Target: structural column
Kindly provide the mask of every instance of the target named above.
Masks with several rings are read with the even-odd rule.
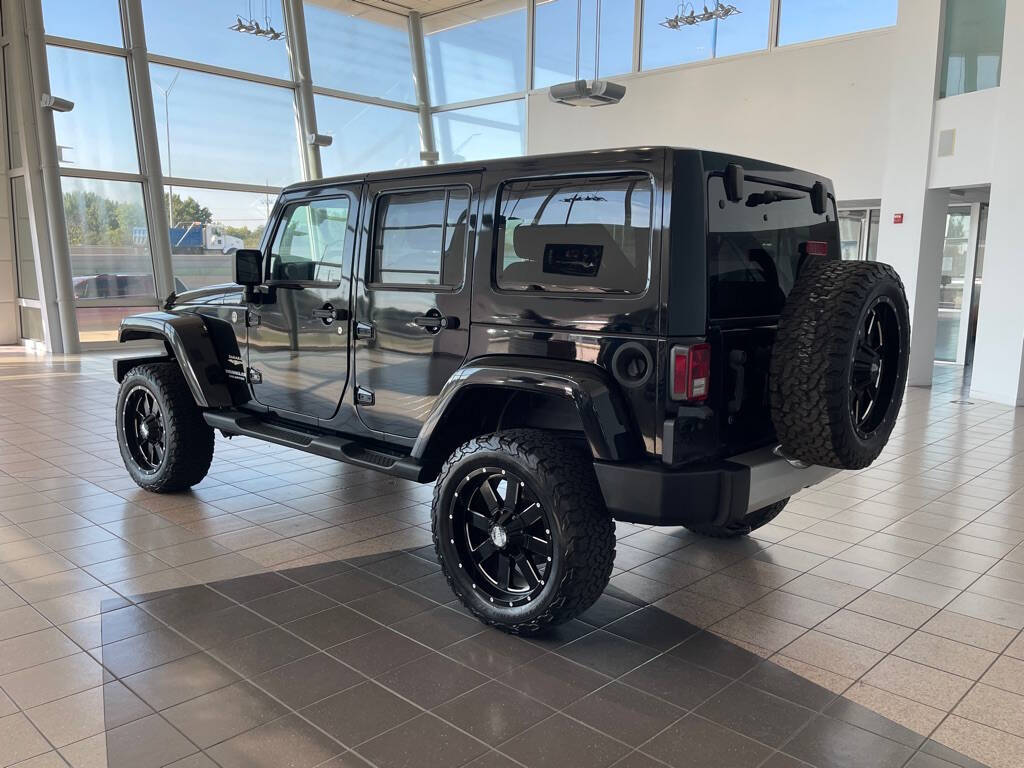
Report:
[[[307,180],[315,180],[323,178],[322,162],[319,145],[311,71],[302,0],[284,0],[283,7],[285,16],[286,38],[292,77],[296,84],[295,93],[295,108],[304,174]]]
[[[904,282],[910,307],[912,330],[908,384],[928,387],[932,380],[945,219],[949,194],[944,190],[928,190],[932,133],[939,53],[942,42],[942,4],[929,0],[902,0],[900,4],[900,23],[894,31],[893,49],[899,55],[899,74],[891,80],[888,135],[883,183],[878,260],[893,264]]]
[[[175,288],[169,233],[169,213],[165,204],[164,186],[160,159],[158,138],[141,4],[141,0],[122,0],[127,45],[129,50],[129,75],[135,102],[140,169],[143,176],[143,188],[148,214],[149,240],[154,269],[154,277],[158,299],[165,299]]]
[[[50,338],[50,345],[53,352],[76,353],[80,350],[73,286],[71,262],[64,209],[53,114],[40,106],[41,95],[51,93],[46,55],[41,0],[27,0],[24,5],[30,78],[35,89],[30,88],[31,106],[37,130],[40,167],[53,268],[54,286],[59,315],[60,339]]]
[[[434,136],[422,21],[420,12],[410,11],[408,15],[408,27],[414,83],[416,94],[421,144],[421,159],[425,165],[436,165],[439,159]]]
[[[1024,2],[1007,2],[1000,83],[994,121],[993,166],[989,214],[971,390],[972,397],[1015,405],[1024,405],[1024,306],[1022,302],[1022,286],[1024,282],[1024,250],[1021,245],[1020,222],[1024,206],[1024,187],[1021,180],[1024,157],[1020,128],[1024,123]]]

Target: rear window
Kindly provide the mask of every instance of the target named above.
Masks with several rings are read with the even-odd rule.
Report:
[[[498,244],[496,271],[497,286],[503,290],[640,294],[647,286],[650,258],[653,185],[650,176],[639,174],[624,175],[533,180],[508,183],[503,186],[500,204],[504,230]]]
[[[814,214],[809,193],[778,186],[745,181],[743,186],[744,200],[730,203],[726,198],[723,179],[714,176],[709,182],[709,230],[708,243],[709,265],[710,315],[714,319],[779,315],[804,258],[816,258],[805,254],[827,250],[828,258],[838,258],[840,254],[834,201],[830,200],[830,210],[824,215]]]

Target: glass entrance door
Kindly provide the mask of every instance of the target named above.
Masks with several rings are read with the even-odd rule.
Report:
[[[970,330],[971,310],[978,240],[981,204],[950,206],[947,217],[940,278],[935,357],[936,361],[964,364]]]

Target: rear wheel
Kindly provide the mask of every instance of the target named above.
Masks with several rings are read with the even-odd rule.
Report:
[[[572,444],[542,431],[522,429],[505,431],[475,438],[459,448],[447,461],[437,481],[433,505],[434,545],[450,586],[462,603],[482,621],[515,634],[533,634],[578,616],[600,596],[609,579],[615,552],[614,524],[604,504],[589,457]]]
[[[732,538],[748,534],[772,521],[784,509],[789,499],[787,498],[752,512],[739,521],[720,526],[709,524],[693,524],[686,526],[689,530],[700,535],[716,538]]]
[[[200,482],[206,475],[212,461],[214,446],[214,430],[205,423],[178,365],[172,361],[141,365],[128,372],[121,384],[117,402],[116,419],[118,444],[126,469],[139,486],[152,492],[170,492],[184,490]]]

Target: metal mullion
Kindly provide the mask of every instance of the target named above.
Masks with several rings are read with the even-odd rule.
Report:
[[[432,113],[445,112],[512,101],[523,100],[526,96],[525,92],[513,92],[491,97],[487,97],[442,105],[432,107]]]
[[[418,111],[417,105],[357,93],[313,84],[312,89],[314,94],[363,103],[414,112]]]
[[[285,21],[287,51],[292,81],[294,110],[302,168],[305,180],[317,180],[323,177],[322,160],[319,146],[315,140],[318,133],[310,62],[302,0],[283,0],[283,9]]]
[[[416,92],[421,151],[421,162],[425,165],[435,165],[439,157],[434,133],[431,100],[426,62],[424,33],[420,14],[412,10],[407,19],[413,80]]]
[[[153,296],[124,296],[120,297],[111,297],[91,299],[87,298],[75,298],[75,304],[76,308],[132,307],[141,306],[159,306],[162,302]]]
[[[94,42],[63,37],[51,35],[44,35],[44,41],[46,45],[50,45],[101,54],[126,57],[130,54],[128,48]]]
[[[147,56],[150,63],[225,77],[290,89],[295,89],[295,83],[290,80],[269,76],[183,59],[148,52]]]
[[[105,171],[96,169],[78,168],[65,166],[60,168],[59,172],[61,176],[91,179],[97,179],[141,183],[145,181],[145,176],[141,173],[133,173],[109,171]]]
[[[163,181],[167,185],[171,185],[176,187],[197,188],[225,191],[248,192],[260,194],[279,194],[283,187],[219,181],[177,177],[164,177]]]
[[[634,0],[634,24],[633,39],[632,72],[640,72],[642,67],[642,31],[644,11],[644,0]]]
[[[769,20],[769,28],[768,49],[771,50],[778,47],[778,40],[780,24],[781,4],[783,0],[771,0],[771,4]]]
[[[534,84],[535,54],[536,14],[536,0],[528,0],[527,5],[526,56],[526,92],[533,90]]]

